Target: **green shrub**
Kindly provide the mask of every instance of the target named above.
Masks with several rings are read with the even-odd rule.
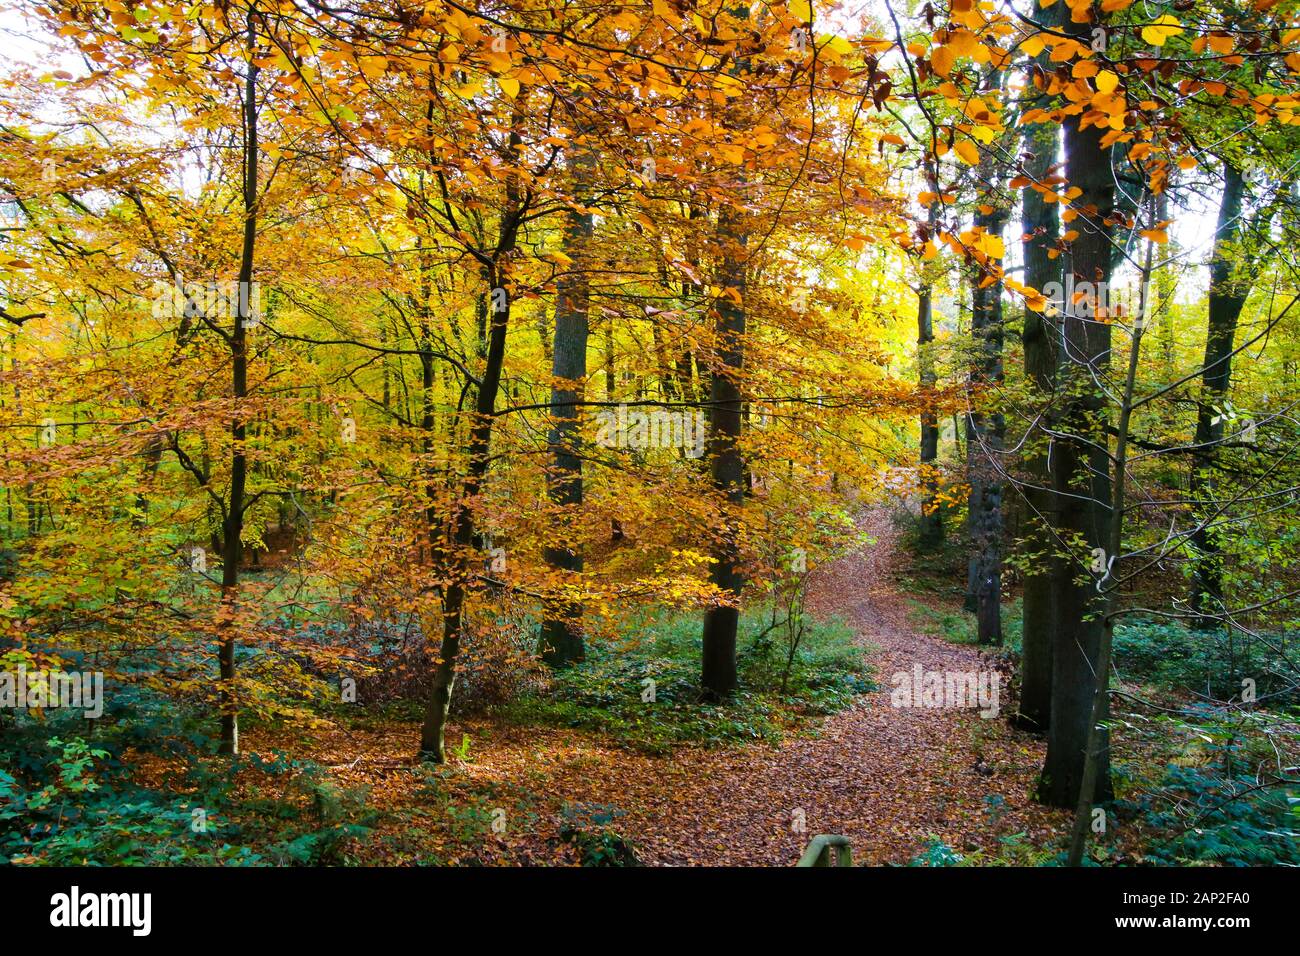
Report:
[[[767,626],[761,608],[743,616],[738,641],[738,666],[741,689],[727,705],[701,704],[698,683],[701,652],[699,616],[663,613],[647,615],[635,625],[636,643],[613,651],[597,646],[590,648],[585,662],[557,672],[549,695],[527,695],[500,710],[510,722],[581,728],[602,732],[637,750],[660,755],[682,745],[718,745],[757,740],[777,741],[787,729],[807,723],[807,718],[835,713],[851,705],[855,698],[874,689],[861,645],[855,644],[851,630],[840,620],[812,624],[795,654],[784,693],[779,692],[789,650],[780,641],[759,639]]]
[[[613,807],[597,804],[565,804],[561,811],[562,819],[561,840],[574,846],[578,853],[581,865],[593,867],[618,867],[639,866],[640,862],[633,843],[610,826],[622,812]]]
[[[1220,700],[1228,700],[1241,696],[1244,678],[1256,681],[1256,693],[1261,696],[1291,686],[1296,678],[1294,666],[1285,659],[1289,640],[1286,635],[1266,634],[1256,636],[1220,631],[1197,631],[1164,621],[1128,620],[1115,627],[1113,657],[1119,674],[1128,680],[1159,685]],[[1288,698],[1295,700],[1293,690]]]

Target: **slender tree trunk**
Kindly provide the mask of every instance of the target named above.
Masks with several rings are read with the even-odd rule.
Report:
[[[999,406],[1000,398],[997,394],[1003,380],[1003,351],[1004,335],[1001,279],[985,284],[982,274],[972,277],[972,336],[977,355],[971,377],[969,469],[972,485],[979,484],[978,511],[972,511],[973,577],[978,643],[985,645],[1001,645],[1002,637],[1000,608],[1002,564],[1003,514],[1003,483],[1001,477],[1001,456],[1005,433],[1005,418]],[[984,181],[990,185],[986,204],[975,215],[975,226],[988,236],[1000,241],[1008,214],[997,198],[999,170],[987,151],[980,165]],[[998,84],[1000,74],[994,74],[993,83]]]
[[[965,478],[968,489],[965,525],[963,531],[965,540],[969,543],[975,541],[979,517],[984,507],[982,497],[985,485],[977,479],[980,451],[980,437],[976,432],[976,420],[970,409],[960,416],[960,428],[965,432],[964,456]],[[978,609],[978,563],[975,550],[972,546],[968,550],[966,587],[962,609],[974,615]],[[973,320],[976,302],[974,277],[968,270],[962,278],[962,287],[969,286],[971,293],[971,335],[974,340]],[[968,386],[967,399],[972,394]]]
[[[1107,554],[1114,556],[1114,564],[1103,588],[1105,613],[1102,623],[1102,634],[1097,667],[1099,678],[1091,708],[1084,764],[1067,862],[1073,867],[1081,864],[1092,819],[1093,794],[1098,791],[1098,776],[1102,769],[1104,723],[1107,713],[1108,687],[1115,618],[1120,594],[1118,585],[1123,537],[1123,520],[1127,486],[1127,451],[1142,338],[1147,319],[1150,278],[1152,273],[1154,243],[1148,241],[1144,266],[1141,274],[1140,299],[1131,340],[1128,366],[1121,401],[1117,430],[1114,475],[1112,489],[1113,514],[1108,530]]]
[[[222,600],[228,610],[219,645],[220,705],[220,732],[219,753],[230,756],[238,753],[238,708],[235,682],[236,618],[242,554],[242,533],[246,507],[247,462],[245,445],[246,424],[237,410],[231,429],[232,443],[230,486],[223,524]],[[244,225],[238,279],[238,314],[230,338],[232,365],[232,393],[237,402],[248,396],[248,328],[251,324],[254,298],[252,287],[257,222],[258,128],[256,81],[259,70],[250,57],[256,45],[254,17],[250,10],[247,22],[247,41],[250,54],[244,90],[244,124],[245,130],[243,192]]]
[[[939,436],[938,418],[933,403],[933,394],[937,381],[933,352],[934,333],[933,320],[933,288],[929,264],[923,264],[918,294],[917,322],[918,326],[918,365],[920,386],[926,394],[925,405],[920,416],[920,449],[919,458],[922,471],[923,497],[919,525],[918,544],[922,551],[933,551],[941,547],[944,539],[943,515],[937,500],[938,491],[937,468]],[[937,205],[931,204],[928,211],[930,239],[934,235],[937,224]],[[934,184],[929,188],[938,190]]]
[[[494,295],[489,328],[486,365],[476,399],[474,419],[470,429],[469,464],[458,501],[453,505],[448,536],[451,544],[450,553],[447,557],[449,582],[443,592],[443,634],[422,729],[420,752],[427,759],[439,763],[445,760],[445,730],[456,674],[456,667],[462,632],[465,596],[472,581],[476,527],[473,504],[481,490],[490,462],[489,455],[496,399],[499,391],[511,305],[507,291],[500,284],[499,274],[494,269],[489,275],[489,287],[494,293],[506,292],[506,296]]]
[[[1047,436],[1040,421],[1031,422],[1024,443],[1023,465],[1027,478],[1024,496],[1028,514],[1025,544],[1029,554],[1022,590],[1022,625],[1021,678],[1017,722],[1028,729],[1046,732],[1050,713],[1053,638],[1055,618],[1052,596],[1053,580],[1064,573],[1059,551],[1049,531],[1055,520],[1050,513],[1055,501],[1049,487]],[[1041,292],[1061,282],[1061,259],[1047,255],[1059,240],[1059,204],[1044,202],[1042,194],[1030,186],[1022,190],[1024,284]],[[1046,413],[1055,384],[1057,363],[1056,328],[1047,311],[1024,310],[1023,342],[1025,374],[1039,401],[1030,405]],[[1027,125],[1024,138],[1025,173],[1035,184],[1043,182],[1058,161],[1060,132],[1058,123]],[[1040,2],[1034,16],[1045,26],[1055,26],[1062,4],[1056,4],[1044,10]],[[1035,86],[1047,83],[1048,51],[1042,52],[1036,60]]]
[[[513,299],[507,286],[509,257],[517,246],[518,232],[532,198],[512,176],[505,185],[505,205],[493,257],[485,272],[490,317],[487,321],[484,369],[475,398],[474,415],[470,429],[468,467],[457,501],[451,507],[447,537],[451,552],[446,556],[448,581],[443,592],[443,633],[421,734],[420,755],[435,763],[445,762],[445,731],[456,674],[466,595],[475,575],[475,504],[484,484],[490,464],[490,450]],[[516,160],[523,142],[518,131],[522,126],[527,97],[522,92],[517,96],[508,149]]]
[[[560,280],[556,299],[550,412],[553,424],[548,438],[552,459],[547,478],[550,501],[563,508],[568,517],[577,513],[583,502],[582,460],[577,450],[580,438],[580,405],[584,398],[587,363],[589,284],[585,269],[586,251],[594,232],[593,215],[570,209],[566,225],[565,253],[573,262],[572,271]],[[543,659],[552,666],[564,666],[583,659],[585,651],[582,624],[583,607],[580,601],[564,600],[548,603],[541,635]],[[583,556],[577,547],[562,540],[544,547],[544,560],[563,577],[583,571]],[[572,165],[575,199],[582,199],[593,159],[581,146],[575,153]],[[573,533],[561,524],[551,533],[562,536]]]
[[[1059,371],[1058,400],[1062,410],[1049,454],[1055,502],[1051,511],[1056,537],[1071,548],[1071,557],[1052,584],[1057,615],[1054,627],[1052,696],[1047,754],[1039,790],[1040,799],[1054,806],[1075,807],[1079,801],[1099,679],[1106,605],[1090,567],[1095,560],[1109,567],[1111,540],[1111,465],[1107,438],[1105,398],[1097,383],[1107,377],[1110,349],[1110,319],[1099,313],[1107,305],[1110,276],[1113,190],[1109,148],[1101,146],[1102,131],[1094,126],[1082,131],[1073,117],[1064,125],[1068,184],[1083,190],[1072,206],[1081,212],[1073,224],[1080,234],[1070,246],[1069,273],[1075,293],[1091,292],[1077,302],[1067,287],[1062,322],[1062,363]],[[1108,734],[1103,729],[1097,737],[1097,764],[1089,798],[1100,802],[1110,798]]]
[[[1232,349],[1237,325],[1249,288],[1239,277],[1240,239],[1245,182],[1240,169],[1225,161],[1224,182],[1210,272],[1207,333],[1191,473],[1190,498],[1199,504],[1200,512],[1208,521],[1215,510],[1212,504],[1215,494],[1215,466],[1219,445],[1224,440],[1225,424],[1221,411],[1230,386]],[[1191,604],[1197,615],[1193,625],[1204,630],[1220,625],[1223,607],[1222,548],[1216,529],[1202,525],[1192,535],[1194,556]]]
[[[743,366],[746,319],[746,236],[740,221],[740,211],[727,204],[720,213],[718,228],[723,254],[722,284],[724,291],[716,302],[715,343],[711,364],[709,457],[712,481],[731,509],[739,509],[743,503],[745,490],[745,466],[739,443],[742,430],[742,403],[739,377]],[[739,566],[737,515],[725,514],[710,580],[731,603],[710,607],[705,614],[703,630],[702,694],[708,700],[721,700],[733,694],[737,686],[736,644],[739,614],[739,601],[744,582]]]

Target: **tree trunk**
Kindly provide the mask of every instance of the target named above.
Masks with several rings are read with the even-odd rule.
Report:
[[[494,268],[489,274],[489,288],[493,303],[489,328],[486,365],[476,399],[474,420],[470,432],[468,469],[457,502],[453,505],[448,532],[451,548],[448,558],[448,582],[443,597],[443,635],[423,724],[420,749],[421,756],[436,763],[445,761],[445,728],[456,675],[456,666],[462,630],[465,597],[473,574],[475,519],[473,507],[487,473],[496,399],[499,391],[511,305],[508,292],[500,284],[499,275]]]
[[[716,302],[715,341],[711,363],[709,456],[713,483],[725,499],[728,508],[737,509],[743,504],[745,488],[745,465],[739,444],[742,428],[742,406],[739,376],[743,365],[746,316],[744,297],[746,290],[746,238],[739,220],[740,212],[728,204],[720,214],[718,227],[723,256],[722,293]],[[737,515],[725,513],[710,579],[731,603],[710,607],[705,614],[703,630],[702,695],[709,700],[722,700],[733,694],[737,686],[736,646],[740,596],[744,583],[739,567]]]
[[[928,264],[923,264],[921,280],[918,290],[917,322],[918,326],[918,360],[919,382],[925,397],[926,404],[920,415],[920,450],[919,459],[922,471],[923,499],[919,523],[918,544],[921,551],[932,551],[941,548],[944,538],[943,516],[937,501],[938,485],[936,470],[937,466],[939,435],[937,414],[933,406],[933,391],[937,383],[937,376],[932,352],[934,339],[932,279]],[[931,203],[928,212],[930,239],[934,234],[937,223],[937,206]]]
[[[1214,472],[1218,449],[1225,435],[1225,422],[1221,410],[1230,386],[1232,349],[1237,325],[1249,288],[1240,279],[1239,266],[1242,212],[1245,184],[1241,171],[1225,160],[1224,182],[1210,272],[1207,336],[1201,378],[1201,395],[1198,402],[1195,448],[1190,479],[1190,498],[1196,502],[1203,522],[1213,521],[1215,490]],[[1219,626],[1223,609],[1222,550],[1217,531],[1202,524],[1192,535],[1194,556],[1191,604],[1197,615],[1193,625],[1202,630]]]
[[[1025,546],[1029,553],[1022,589],[1022,623],[1021,680],[1017,722],[1028,729],[1043,733],[1049,725],[1052,666],[1052,636],[1056,628],[1052,596],[1053,578],[1063,574],[1057,548],[1049,530],[1054,521],[1049,513],[1055,500],[1048,489],[1047,436],[1039,423],[1033,422],[1025,439],[1023,465],[1027,478],[1024,496],[1028,512]],[[1061,280],[1061,259],[1048,256],[1060,236],[1058,204],[1044,202],[1042,194],[1028,186],[1022,192],[1024,284],[1041,292]],[[1055,343],[1056,329],[1047,311],[1024,310],[1023,342],[1025,375],[1040,399],[1036,407],[1047,409],[1055,385],[1057,358]],[[1026,174],[1036,183],[1042,183],[1058,160],[1060,127],[1055,123],[1026,126],[1024,145]],[[1054,26],[1061,4],[1044,10],[1039,3],[1035,16],[1045,26]],[[1035,61],[1046,77],[1048,52],[1044,50]]]
[[[235,658],[236,642],[235,621],[242,555],[242,532],[246,507],[247,460],[245,451],[246,425],[237,411],[231,430],[232,444],[230,485],[222,531],[222,600],[227,612],[219,645],[219,677],[220,738],[218,752],[224,755],[239,754]],[[253,314],[252,280],[255,251],[258,161],[258,121],[256,101],[256,81],[259,69],[249,58],[244,93],[244,124],[245,130],[243,192],[244,223],[238,280],[238,314],[229,340],[232,362],[232,394],[237,401],[247,397],[247,337]],[[247,40],[250,55],[256,46],[254,19],[250,11],[247,22]]]
[[[1065,125],[1068,182],[1082,191],[1072,205],[1080,213],[1074,224],[1080,235],[1071,245],[1063,318],[1063,351],[1058,390],[1062,412],[1050,453],[1054,501],[1051,514],[1057,539],[1069,545],[1072,552],[1053,582],[1053,599],[1057,614],[1054,629],[1052,694],[1047,754],[1039,790],[1040,799],[1054,806],[1075,807],[1079,801],[1094,704],[1098,691],[1105,609],[1097,578],[1090,569],[1094,559],[1109,567],[1111,482],[1105,399],[1095,382],[1106,379],[1110,352],[1110,321],[1099,314],[1108,301],[1112,227],[1107,219],[1114,205],[1109,148],[1101,145],[1102,130],[1095,127],[1081,130],[1073,117]],[[1098,733],[1093,802],[1110,799],[1108,733]],[[1075,303],[1072,291],[1092,294]]]
[[[1001,457],[1005,433],[1005,418],[998,405],[1003,375],[1003,333],[1002,280],[985,283],[982,270],[972,277],[972,337],[976,355],[971,377],[968,452],[968,472],[974,493],[971,518],[974,610],[977,618],[977,641],[983,645],[1001,645],[1002,635],[1000,611],[1003,531]],[[987,204],[975,215],[975,226],[989,236],[1000,240],[1007,216],[996,195],[999,177],[991,152],[986,152],[980,166],[983,180],[988,184]]]
[[[572,271],[561,278],[557,291],[552,371],[553,377],[550,412],[553,423],[548,438],[552,460],[547,476],[549,498],[570,516],[580,509],[583,499],[582,460],[578,453],[580,434],[579,409],[584,398],[587,361],[589,290],[584,253],[595,231],[591,213],[569,210],[564,241],[566,254],[573,262]],[[563,666],[582,660],[585,652],[582,625],[583,606],[580,601],[562,600],[547,604],[541,635],[543,659],[551,666]],[[563,578],[583,571],[583,556],[575,546],[559,541],[544,547],[543,560]],[[575,201],[583,199],[583,188],[590,173],[593,158],[580,146],[572,159]],[[552,535],[572,534],[562,519]]]
[[[505,183],[505,204],[492,257],[484,267],[490,316],[487,322],[484,367],[475,399],[474,415],[470,429],[468,467],[457,498],[450,510],[448,530],[447,581],[443,593],[443,632],[421,734],[420,757],[438,764],[445,761],[445,731],[456,674],[456,667],[462,633],[465,597],[475,575],[475,505],[490,467],[490,450],[513,298],[507,285],[509,257],[517,247],[518,234],[531,198],[513,176]],[[521,92],[516,98],[508,149],[517,160],[522,144],[520,132],[528,98]]]
[[[1112,487],[1113,512],[1108,531],[1107,553],[1114,556],[1114,566],[1104,587],[1101,643],[1098,652],[1097,672],[1100,676],[1091,708],[1084,763],[1067,861],[1070,866],[1081,865],[1092,820],[1092,794],[1096,792],[1103,753],[1102,745],[1103,725],[1107,712],[1108,686],[1115,618],[1120,596],[1119,580],[1127,486],[1127,452],[1143,333],[1148,318],[1149,292],[1155,243],[1148,239],[1144,266],[1141,274],[1140,299],[1132,334],[1127,372],[1121,399],[1116,437],[1114,475]]]

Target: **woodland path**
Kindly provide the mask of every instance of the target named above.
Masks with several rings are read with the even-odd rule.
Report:
[[[625,760],[592,779],[572,781],[573,798],[615,803],[629,809],[619,828],[638,842],[649,861],[663,864],[792,865],[812,835],[821,832],[843,834],[851,838],[856,862],[907,862],[933,835],[960,851],[994,843],[993,833],[1042,832],[1053,818],[1027,798],[1042,761],[1042,744],[1032,736],[1011,730],[1005,720],[981,718],[976,711],[890,707],[891,675],[920,663],[924,670],[974,670],[983,667],[978,650],[918,632],[908,619],[906,598],[895,589],[893,578],[897,533],[886,513],[877,510],[864,518],[864,527],[876,540],[861,552],[832,564],[817,581],[810,603],[817,612],[843,615],[868,647],[880,689],[853,708],[828,719],[817,737],[728,751],[693,751],[671,760]],[[794,832],[791,821],[796,807],[804,810],[806,833]]]
[[[840,833],[851,838],[855,863],[906,863],[934,836],[961,853],[994,847],[999,837],[1024,832],[1035,845],[1064,825],[1065,816],[1033,804],[1029,796],[1043,757],[1043,742],[1011,728],[1005,719],[984,719],[974,710],[890,707],[891,675],[920,663],[924,670],[967,671],[986,667],[977,648],[952,644],[919,631],[908,619],[908,601],[894,586],[897,533],[885,512],[871,512],[862,521],[874,543],[816,573],[810,604],[818,613],[844,616],[868,651],[880,689],[850,709],[827,719],[816,736],[730,749],[686,749],[667,757],[652,757],[609,746],[593,736],[573,731],[492,727],[479,737],[470,724],[474,754],[459,768],[479,783],[522,788],[559,800],[617,806],[622,812],[614,828],[633,840],[644,863],[662,865],[792,865],[815,833]],[[349,783],[369,783],[399,806],[411,803],[375,775],[409,760],[414,731],[404,725],[376,733],[324,734],[316,760],[342,767]],[[538,819],[510,856],[544,862],[548,853],[525,846],[559,827]],[[802,809],[807,829],[800,833],[794,826],[794,810]]]

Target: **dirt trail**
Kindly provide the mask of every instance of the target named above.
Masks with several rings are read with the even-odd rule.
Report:
[[[1027,799],[1043,756],[1039,741],[1010,729],[1004,720],[984,720],[974,711],[891,707],[892,674],[921,665],[925,671],[969,671],[981,668],[979,651],[916,632],[892,579],[896,533],[886,514],[874,513],[863,526],[876,540],[864,552],[833,564],[818,581],[811,602],[817,610],[844,615],[871,652],[881,690],[852,709],[828,719],[818,737],[735,751],[693,751],[672,760],[619,760],[596,779],[574,781],[575,797],[637,808],[620,825],[656,864],[793,864],[813,833],[839,833],[851,837],[856,859],[874,863],[905,862],[933,835],[959,850],[995,844],[997,834],[1045,830],[1053,816]],[[794,829],[795,810],[802,810],[807,832]]]
[[[874,512],[863,524],[876,541],[861,553],[841,560],[819,573],[810,602],[817,611],[844,616],[871,652],[881,690],[825,722],[818,736],[734,749],[689,749],[667,757],[651,757],[605,746],[590,735],[532,728],[493,728],[475,758],[460,769],[487,782],[517,784],[559,800],[613,805],[624,811],[616,828],[635,842],[644,861],[651,864],[793,865],[814,833],[840,833],[851,838],[856,863],[904,863],[935,837],[962,853],[995,845],[999,836],[1025,831],[1035,844],[1064,820],[1028,799],[1043,754],[1042,743],[1010,728],[1004,719],[982,719],[975,710],[891,707],[892,675],[920,664],[924,671],[972,671],[985,666],[976,648],[951,644],[919,632],[908,619],[906,599],[894,589],[896,532],[886,515]],[[409,760],[412,735],[397,729],[359,741],[356,734],[334,736],[318,760],[351,762],[360,746],[365,755],[348,776],[367,777],[366,766]],[[801,810],[804,830],[796,825]]]

